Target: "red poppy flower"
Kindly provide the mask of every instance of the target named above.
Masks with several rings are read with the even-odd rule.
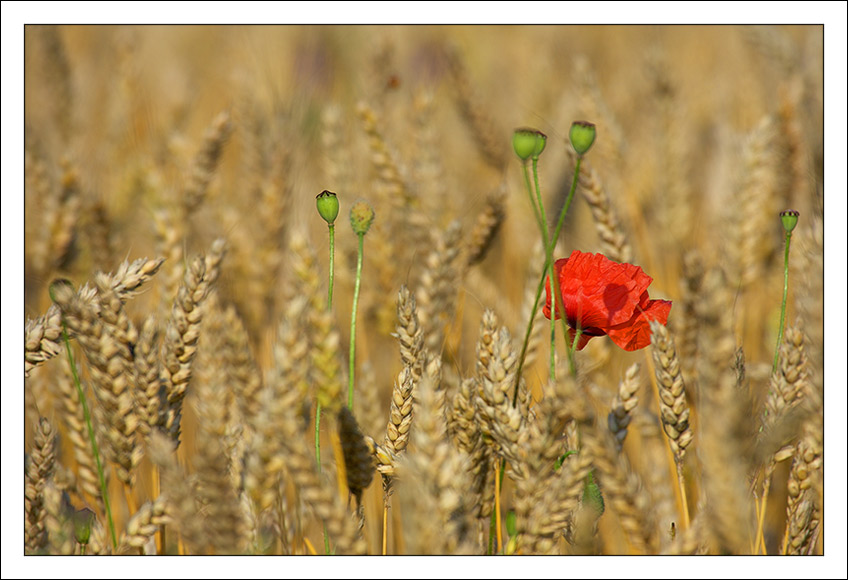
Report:
[[[564,309],[569,328],[570,342],[573,342],[578,327],[582,329],[576,350],[582,350],[592,337],[607,335],[620,347],[628,351],[638,350],[650,345],[650,320],[666,324],[672,303],[666,300],[650,300],[647,289],[653,279],[638,266],[611,261],[603,255],[574,251],[569,258],[557,260],[554,265],[555,275],[558,280]],[[546,284],[546,302],[543,311],[548,319],[551,315],[551,288],[549,280]],[[561,312],[557,306],[556,319],[561,318]]]

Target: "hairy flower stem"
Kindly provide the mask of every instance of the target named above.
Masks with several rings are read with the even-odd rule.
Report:
[[[333,293],[334,283],[334,224],[328,224],[329,238],[329,278],[328,301],[328,308],[329,310],[332,306]]]
[[[519,358],[514,387],[513,402],[513,408],[517,403],[518,387],[522,372],[540,298],[545,285],[545,280],[548,274],[548,259],[546,255],[546,263],[537,290]],[[551,240],[550,254],[560,234],[565,218],[575,194],[582,157],[578,157],[575,167],[572,184],[567,198],[561,212]],[[573,356],[569,356],[569,362],[571,373],[576,376],[576,368],[574,364]],[[563,312],[560,293],[551,291],[559,306]],[[529,188],[529,177],[525,168],[525,177]],[[567,322],[563,316],[563,325],[567,330]]]
[[[788,265],[791,237],[793,232],[787,231],[785,235],[784,270],[784,282],[780,321],[777,342],[774,357],[772,373],[777,371],[780,346],[783,339],[783,335],[785,319],[788,288],[788,280],[789,272]]]
[[[357,265],[351,320],[350,342],[349,363],[349,380],[348,407],[352,412],[353,408],[354,380],[355,356],[356,318],[359,298],[361,277],[364,248],[364,233],[358,233],[358,244]]]
[[[328,311],[331,309],[334,283],[334,223],[328,223],[329,237],[329,278],[328,301]],[[316,410],[315,429],[315,446],[316,460],[319,472],[321,471],[320,446],[320,428],[321,406],[320,402],[317,402]],[[327,533],[326,524],[323,526],[325,553],[330,554],[329,539]]]
[[[553,286],[553,252],[554,240],[549,237],[549,231],[545,209],[541,195],[538,174],[538,156],[534,156],[532,160],[532,164],[536,197],[538,205],[540,217],[541,232],[546,252],[546,269],[548,278]],[[556,318],[553,314],[550,319],[550,351],[549,376],[551,381],[555,381],[556,361],[555,333],[556,323]],[[525,162],[524,167],[524,172],[527,173],[527,166]]]
[[[527,163],[525,160],[522,164],[524,180],[525,180],[525,186],[531,206],[533,209],[534,213],[540,232],[545,230],[545,222],[544,222],[538,206],[533,196],[533,190],[531,185]]]
[[[104,471],[100,459],[100,455],[99,448],[97,444],[90,415],[76,367],[70,345],[70,342],[65,323],[63,318],[62,323],[62,334],[74,381],[77,391],[88,433],[96,465],[107,519],[109,526],[113,550],[117,550],[117,542],[115,528],[112,516],[109,498],[107,490]]]

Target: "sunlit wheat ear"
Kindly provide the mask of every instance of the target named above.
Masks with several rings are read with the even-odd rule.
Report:
[[[131,554],[133,549],[137,550],[142,549],[149,545],[161,526],[174,522],[168,512],[168,503],[164,496],[160,496],[154,501],[145,502],[136,513],[131,516],[127,523],[126,528],[119,541],[116,553],[121,554]]]
[[[62,330],[61,325],[61,313],[58,307],[54,304],[47,310],[46,314],[35,319],[27,319],[25,327],[25,357],[24,374],[25,378],[29,376],[32,369],[60,353],[61,349],[60,343]]]
[[[231,118],[227,111],[218,114],[204,134],[201,146],[188,171],[183,189],[180,197],[182,201],[184,216],[188,217],[196,210],[205,198],[211,180],[219,163],[223,149],[233,129]]]
[[[639,375],[640,366],[635,363],[627,369],[625,376],[620,382],[618,392],[613,400],[608,418],[608,425],[616,440],[619,451],[627,434],[627,428],[631,421],[633,409],[637,406],[639,400],[636,394],[640,384]]]
[[[652,322],[651,326],[652,336],[652,353],[654,361],[656,378],[659,389],[661,417],[663,428],[678,459],[682,459],[688,446],[695,435],[689,425],[689,408],[686,398],[685,385],[673,339],[665,326]]]
[[[465,267],[469,267],[482,262],[493,245],[505,217],[505,201],[506,193],[505,189],[501,189],[487,196],[485,205],[482,211],[478,213],[475,223],[466,243],[465,258]]]
[[[68,359],[64,358],[62,364],[62,370],[54,382],[53,386],[61,403],[61,415],[65,428],[64,433],[71,442],[76,470],[78,490],[86,495],[101,508],[103,500],[96,466],[98,460],[105,465],[103,456],[95,459],[89,437],[83,409],[72,376]],[[107,483],[110,471],[104,473]]]
[[[728,209],[727,219],[736,226],[729,228],[729,235],[724,241],[730,280],[745,287],[761,276],[763,265],[774,251],[774,246],[771,242],[773,217],[781,208],[776,206],[776,137],[775,124],[771,117],[764,117],[749,135],[744,146],[737,193],[732,197],[733,203]]]
[[[63,313],[63,320],[74,332],[86,356],[92,379],[92,385],[97,401],[94,413],[104,441],[104,455],[116,465],[118,478],[131,488],[134,480],[134,468],[138,463],[142,452],[136,437],[138,420],[134,412],[133,385],[129,382],[132,376],[130,369],[131,357],[128,344],[116,336],[119,332],[116,326],[99,317],[97,311],[104,309],[103,315],[109,316],[96,296],[89,300],[85,297],[92,292],[85,287],[78,294],[68,285],[57,285],[54,298]],[[101,277],[99,287],[107,294],[106,299],[121,301]]]
[[[139,430],[145,438],[149,437],[150,431],[157,426],[159,419],[161,402],[159,397],[161,365],[159,356],[160,334],[155,317],[149,316],[144,320],[135,349],[134,354],[137,413],[139,418]]]
[[[37,424],[32,452],[27,458],[25,485],[25,513],[26,517],[25,538],[25,549],[28,554],[44,549],[47,544],[47,534],[45,526],[44,495],[44,489],[54,470],[56,459],[55,455],[56,433],[49,421],[45,418],[40,418]]]
[[[426,266],[421,273],[421,282],[416,297],[420,322],[424,330],[425,346],[431,353],[441,353],[443,344],[445,327],[451,319],[455,309],[456,300],[458,267],[457,259],[461,248],[460,244],[461,224],[455,221],[445,231],[434,234],[434,246],[426,260]]]
[[[520,454],[519,443],[520,434],[523,429],[525,419],[520,410],[512,405],[512,393],[517,365],[517,355],[514,350],[509,332],[505,327],[498,328],[498,322],[492,311],[486,311],[483,316],[477,348],[477,396],[475,400],[477,407],[476,418],[487,443],[498,457],[511,461],[517,460]]]
[[[823,503],[823,398],[820,384],[806,382],[805,397],[801,405],[805,415],[801,430],[800,438],[795,447],[795,452],[787,485],[787,520],[783,543],[783,553],[796,555],[813,553],[821,533]],[[793,358],[803,354],[796,343],[804,341],[793,328],[792,336],[787,332],[786,339],[794,344],[786,349],[786,364],[781,366],[781,373],[790,377],[798,370],[803,377],[803,371],[793,364]]]

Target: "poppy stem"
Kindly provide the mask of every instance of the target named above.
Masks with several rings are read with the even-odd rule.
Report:
[[[791,237],[793,232],[787,231],[785,235],[784,271],[784,278],[783,293],[777,343],[775,350],[772,373],[777,372],[780,345],[782,344],[785,319],[788,288],[788,280],[789,272],[788,265]]]
[[[101,494],[108,524],[113,550],[117,549],[116,533],[105,478],[105,473],[101,463],[99,450],[85,397],[74,360],[70,345],[70,341],[65,321],[63,316],[62,321],[62,337],[66,350],[67,357],[70,365],[84,419],[86,425],[99,479]]]
[[[577,186],[582,156],[578,156],[575,166],[572,183],[568,196],[561,212],[551,240],[550,252],[546,252],[546,263],[538,286],[520,355],[515,379],[513,399],[513,408],[517,403],[518,387],[522,373],[528,347],[542,291],[545,285],[545,281],[548,274],[549,261],[555,244],[559,237],[565,218],[573,199]],[[552,287],[552,294],[560,311],[564,312],[560,292],[554,292]],[[525,162],[524,166],[525,182],[530,193],[529,176]],[[576,375],[573,356],[569,357],[572,375]],[[567,331],[567,323],[563,317],[563,326]],[[531,194],[531,201],[534,208],[536,207]],[[551,316],[555,316],[556,309],[554,309]]]
[[[349,359],[349,374],[348,407],[352,412],[353,406],[355,359],[356,319],[359,298],[362,267],[364,248],[364,232],[358,234],[358,242],[357,265],[353,302],[351,317],[350,346]]]
[[[545,209],[541,194],[538,175],[538,156],[533,156],[532,160],[532,164],[536,197],[539,212],[540,222],[540,228],[546,252],[546,268],[548,278],[553,281],[553,251],[554,241],[549,236],[549,231]],[[556,341],[555,337],[556,319],[555,315],[552,315],[550,321],[550,352],[549,371],[550,381],[556,381]],[[526,163],[525,165],[525,175],[526,173]]]
[[[536,201],[533,196],[533,191],[530,180],[527,161],[523,161],[522,166],[526,189],[540,232],[544,231],[544,223],[538,207]]]
[[[334,281],[334,223],[328,223],[329,245],[329,279],[328,300],[327,305],[328,311],[332,308],[332,304]],[[316,404],[315,427],[315,453],[318,470],[320,474],[321,468],[320,433],[321,405],[320,401]],[[323,526],[323,536],[326,555],[330,553],[329,539],[327,532],[326,525]]]

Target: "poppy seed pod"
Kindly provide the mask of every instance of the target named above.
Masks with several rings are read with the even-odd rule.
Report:
[[[329,225],[333,225],[339,213],[339,202],[336,194],[327,190],[325,190],[316,196],[316,206],[319,214]]]
[[[513,147],[518,157],[523,161],[533,158],[538,158],[544,149],[546,144],[546,135],[535,129],[523,128],[515,130],[513,137]]]
[[[590,150],[596,137],[596,128],[594,124],[584,121],[576,121],[572,124],[569,135],[572,146],[579,155],[583,155]]]
[[[77,510],[73,515],[74,535],[78,543],[85,545],[89,543],[91,533],[91,529],[95,516],[94,512],[87,508],[82,508],[81,510]]]
[[[366,234],[374,220],[375,216],[374,210],[366,201],[358,201],[351,207],[350,214],[350,220],[352,228],[355,234],[360,235]]]
[[[796,226],[800,215],[798,211],[794,210],[785,210],[780,213],[780,215],[784,230],[788,233],[792,232]]]

